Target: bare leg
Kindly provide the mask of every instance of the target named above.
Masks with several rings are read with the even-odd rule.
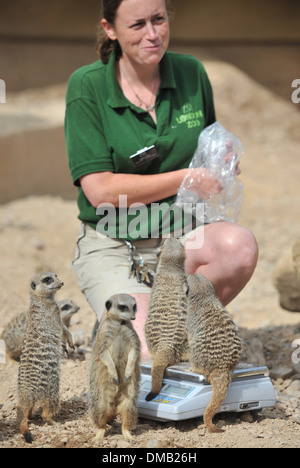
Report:
[[[252,233],[247,229],[235,224],[223,222],[224,223],[214,223],[204,227],[204,244],[197,251],[194,247],[191,251],[188,244],[192,241],[187,241],[185,245],[187,256],[185,267],[187,274],[200,273],[207,277],[214,285],[217,295],[225,307],[230,302],[236,297],[249,281],[252,276],[256,266],[258,258],[258,248],[257,243]]]
[[[135,294],[132,296],[136,299],[137,305],[137,310],[136,319],[132,322],[135,330],[140,338],[142,348],[141,353],[142,358],[148,358],[149,354],[146,342],[144,330],[145,325],[146,321],[149,304],[150,298],[150,293],[148,294]]]

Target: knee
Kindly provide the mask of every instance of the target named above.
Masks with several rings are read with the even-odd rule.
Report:
[[[227,260],[234,266],[236,270],[242,274],[252,275],[256,267],[258,259],[259,251],[257,242],[252,232],[246,228],[239,226],[232,226],[228,233],[223,239],[223,244],[222,249],[227,252]]]

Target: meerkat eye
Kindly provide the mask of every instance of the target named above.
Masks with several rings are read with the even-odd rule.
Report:
[[[71,309],[71,306],[67,304],[68,305],[64,305],[61,309],[63,311],[67,311]]]
[[[47,277],[43,279],[42,282],[43,283],[48,285],[52,283],[54,282],[52,281],[54,281],[52,277]]]
[[[122,311],[120,312],[124,312],[128,311],[128,307],[125,305],[118,305],[118,310]]]
[[[36,286],[35,282],[32,282],[31,285],[32,290],[36,290]]]

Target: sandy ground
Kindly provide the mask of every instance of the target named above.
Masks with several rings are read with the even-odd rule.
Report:
[[[293,340],[300,338],[300,315],[282,310],[278,302],[278,296],[271,279],[274,268],[283,251],[290,248],[300,234],[300,195],[299,134],[300,114],[296,106],[277,97],[235,68],[224,63],[208,62],[206,66],[213,84],[219,121],[242,140],[246,149],[241,166],[243,172],[241,178],[245,184],[245,197],[240,222],[254,232],[260,246],[260,259],[254,276],[242,293],[230,305],[229,309],[240,328],[248,347],[248,355],[262,364],[266,363],[270,369],[278,400],[276,407],[257,413],[234,413],[217,415],[216,420],[225,430],[224,434],[208,435],[201,420],[161,423],[140,418],[135,432],[136,448],[262,447],[290,448],[300,446],[300,376],[292,367]],[[79,289],[71,266],[78,227],[76,202],[48,196],[39,197],[34,196],[0,206],[0,282],[1,286],[0,305],[0,332],[13,316],[27,309],[29,301],[28,282],[32,275],[41,271],[55,271],[65,284],[56,299],[71,298],[82,307],[71,323],[71,331],[83,343],[74,357],[64,360],[62,367],[61,394],[61,410],[54,428],[43,424],[39,415],[30,425],[35,439],[31,447],[94,447],[92,439],[96,431],[89,419],[87,409],[87,390],[91,332],[94,322],[94,316]],[[8,362],[0,365],[0,448],[27,447],[15,426],[17,397],[16,384],[18,364]],[[125,448],[130,446],[122,438],[118,418],[109,428],[102,447]]]

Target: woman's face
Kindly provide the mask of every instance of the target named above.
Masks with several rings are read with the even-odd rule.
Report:
[[[102,20],[102,25],[109,38],[113,40],[118,40],[122,50],[122,55],[124,59],[128,59],[132,62],[141,65],[155,65],[159,64],[167,49],[169,42],[170,34],[169,23],[165,0],[123,0],[118,9],[114,25],[109,24],[106,20]]]

